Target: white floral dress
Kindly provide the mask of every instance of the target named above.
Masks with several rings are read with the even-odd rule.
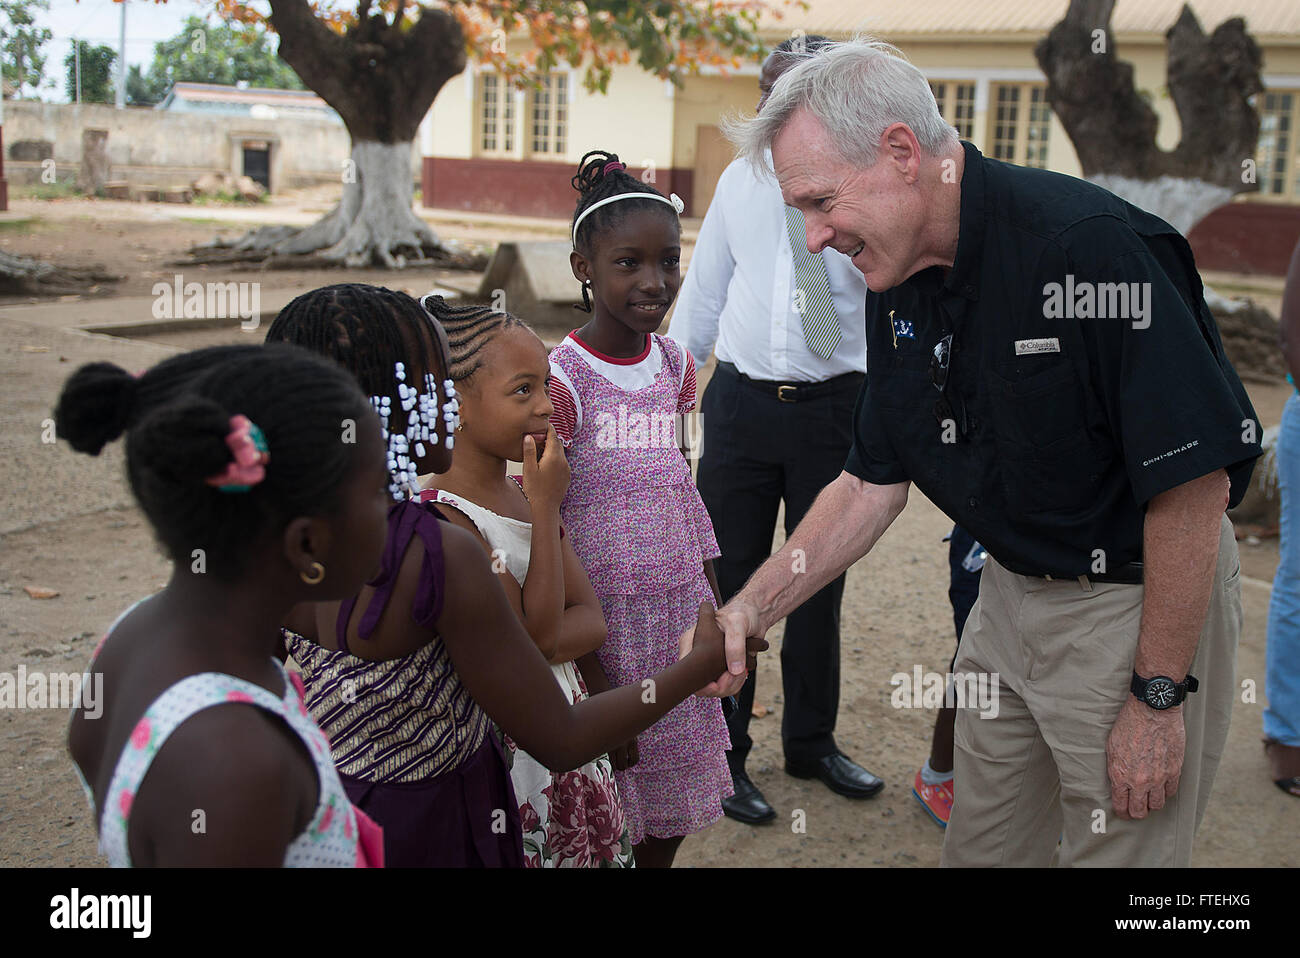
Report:
[[[632,867],[632,847],[611,762],[606,754],[570,772],[553,773],[503,734],[521,820],[525,867]],[[492,549],[499,551],[508,571],[522,586],[527,574],[531,548],[531,524],[499,515],[465,499],[442,491],[427,490],[423,495],[458,510],[472,520]],[[589,696],[577,666],[571,661],[551,665],[554,676],[571,704]]]

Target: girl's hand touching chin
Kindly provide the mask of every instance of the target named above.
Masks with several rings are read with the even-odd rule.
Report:
[[[562,445],[555,433],[554,426],[549,423],[543,442],[539,445],[532,434],[525,435],[523,446],[523,482],[525,494],[534,508],[545,506],[558,508],[567,491],[570,479],[570,468]]]

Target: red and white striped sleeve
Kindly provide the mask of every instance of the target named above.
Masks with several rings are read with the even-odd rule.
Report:
[[[680,415],[695,409],[697,398],[697,381],[695,363],[691,353],[684,345],[678,344],[681,352],[682,372],[682,377],[679,389],[677,411]]]
[[[548,394],[554,408],[551,421],[562,444],[569,447],[581,426],[581,407],[568,376],[561,367],[552,361],[550,370],[551,378],[548,387]]]

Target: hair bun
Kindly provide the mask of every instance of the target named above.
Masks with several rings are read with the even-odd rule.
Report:
[[[224,470],[233,457],[226,440],[230,427],[231,414],[212,399],[192,394],[182,394],[171,401],[149,411],[133,427],[128,443],[131,450],[140,449],[140,462],[147,462],[149,471],[171,482],[197,483]],[[148,455],[147,450],[166,450],[161,454]]]
[[[56,434],[69,442],[74,450],[97,456],[106,444],[120,437],[130,422],[139,386],[139,380],[114,363],[96,362],[82,366],[65,383],[55,410]]]
[[[581,195],[589,192],[608,175],[612,175],[615,171],[606,172],[606,168],[612,164],[619,164],[623,171],[626,167],[615,153],[599,150],[593,150],[585,154],[580,161],[578,172],[571,180],[571,184]]]

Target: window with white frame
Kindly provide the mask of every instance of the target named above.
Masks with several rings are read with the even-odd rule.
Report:
[[[931,81],[930,86],[943,119],[957,130],[959,137],[966,140],[973,140],[976,90],[976,83],[972,82],[946,81]]]
[[[1297,126],[1300,122],[1300,90],[1269,89],[1256,100],[1260,116],[1260,130],[1257,163],[1257,181],[1260,194],[1268,198],[1296,200],[1300,198],[1300,155],[1296,143]]]
[[[478,114],[480,127],[479,152],[485,155],[509,155],[514,153],[515,122],[513,90],[504,77],[498,74],[485,72],[478,75]]]
[[[530,91],[530,143],[532,154],[563,156],[567,150],[568,110],[568,75],[563,73],[552,73],[541,79],[540,85]]]
[[[1030,167],[1047,168],[1051,112],[1045,84],[1031,83],[996,83],[991,85],[988,121],[990,151],[994,158]]]

